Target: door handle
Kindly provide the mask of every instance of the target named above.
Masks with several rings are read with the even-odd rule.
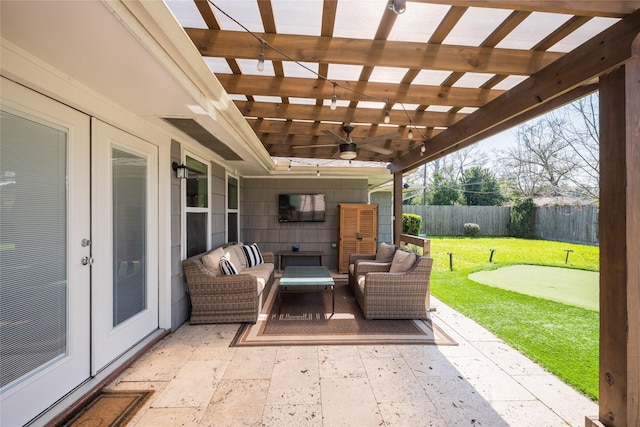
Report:
[[[92,257],[84,256],[86,257],[82,257],[81,260],[82,265],[93,265],[94,261],[94,258]]]

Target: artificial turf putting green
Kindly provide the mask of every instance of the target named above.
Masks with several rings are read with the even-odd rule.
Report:
[[[513,265],[489,271],[479,271],[468,275],[469,279],[479,283],[504,289],[532,296],[551,300],[575,306],[597,311],[599,310],[599,273],[590,271],[533,265]]]

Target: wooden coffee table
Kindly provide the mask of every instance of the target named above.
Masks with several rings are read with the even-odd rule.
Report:
[[[332,315],[335,311],[335,298],[334,289],[335,283],[328,269],[323,266],[289,266],[284,269],[283,274],[279,282],[278,289],[278,309],[280,312],[281,302],[281,294],[289,292],[321,292],[330,289],[332,294]]]

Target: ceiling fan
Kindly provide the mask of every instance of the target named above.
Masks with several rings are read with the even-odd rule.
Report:
[[[356,157],[358,148],[374,152],[385,155],[389,155],[393,154],[393,151],[385,148],[372,145],[369,143],[385,140],[399,136],[401,134],[397,132],[369,137],[359,140],[357,144],[353,142],[350,136],[351,132],[355,129],[351,124],[345,123],[342,125],[342,129],[346,134],[346,138],[344,138],[330,130],[323,130],[324,134],[332,138],[336,141],[336,144],[324,145],[315,145],[293,146],[294,149],[303,148],[330,147],[338,145],[339,151],[336,155],[345,160],[351,160]]]

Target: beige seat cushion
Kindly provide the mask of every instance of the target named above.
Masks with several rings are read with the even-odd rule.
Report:
[[[274,269],[274,265],[271,263],[264,263],[259,265],[245,269],[243,272],[244,273],[250,274],[256,277],[258,286],[258,295],[262,292]]]
[[[416,255],[410,252],[402,250],[397,250],[394,255],[389,272],[394,273],[406,272],[413,266],[416,260]]]

